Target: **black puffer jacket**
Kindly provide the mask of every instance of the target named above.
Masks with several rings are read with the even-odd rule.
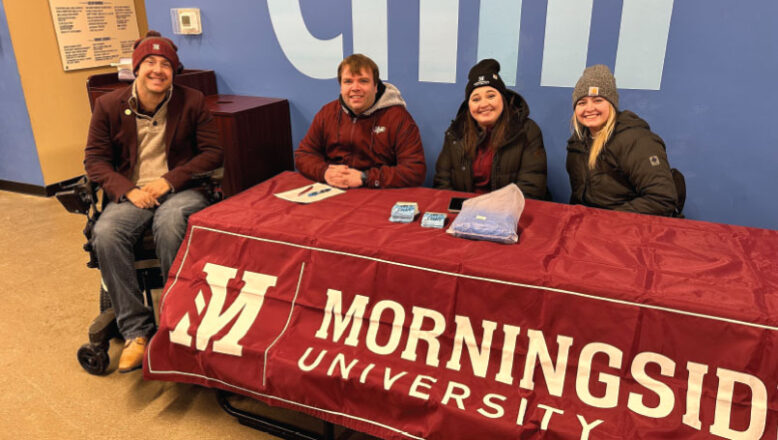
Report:
[[[568,141],[566,166],[570,179],[572,193],[570,203],[615,210],[666,216],[671,216],[677,203],[677,195],[666,153],[666,148],[662,139],[651,131],[649,125],[634,113],[626,110],[618,113],[616,124],[612,136],[605,145],[598,158],[594,169],[588,169],[588,159],[591,140],[581,141],[575,133]]]
[[[541,131],[535,122],[529,118],[529,109],[525,100],[519,94],[506,89],[504,111],[511,111],[510,124],[504,143],[495,150],[490,179],[491,190],[495,190],[511,183],[518,184],[525,197],[537,199],[548,199],[546,186],[547,172],[546,156]],[[437,160],[434,184],[436,188],[470,192],[474,191],[472,161],[465,153],[463,142],[464,127],[469,114],[468,103],[466,99],[460,107],[457,115],[446,132],[443,148]]]

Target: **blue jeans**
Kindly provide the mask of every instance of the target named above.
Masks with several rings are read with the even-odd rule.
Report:
[[[109,202],[102,212],[93,230],[93,243],[97,256],[103,282],[112,303],[120,333],[127,340],[138,337],[149,337],[153,334],[155,327],[153,311],[144,304],[143,296],[136,277],[133,248],[151,222],[154,239],[164,281],[185,235],[188,216],[207,206],[207,198],[197,190],[186,190],[178,193],[169,193],[159,199],[160,205],[154,209],[140,209],[128,201],[119,203]]]

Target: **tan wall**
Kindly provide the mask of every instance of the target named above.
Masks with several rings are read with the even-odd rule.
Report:
[[[83,174],[83,155],[90,116],[90,108],[85,87],[87,76],[116,70],[112,68],[96,68],[65,72],[62,66],[54,27],[48,0],[3,0],[9,31],[13,45],[19,72],[43,175],[45,186]],[[148,27],[144,0],[134,0],[140,33],[144,35]]]

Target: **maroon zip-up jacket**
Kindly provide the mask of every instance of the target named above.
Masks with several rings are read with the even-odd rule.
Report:
[[[426,166],[424,153],[419,132],[414,120],[408,112],[398,90],[391,84],[383,83],[386,88],[373,106],[362,114],[355,116],[342,105],[339,99],[324,105],[316,115],[306,135],[295,152],[295,165],[300,173],[310,179],[323,182],[326,169],[331,164],[343,164],[362,171],[367,175],[366,188],[390,188],[420,186],[424,181],[426,174]]]

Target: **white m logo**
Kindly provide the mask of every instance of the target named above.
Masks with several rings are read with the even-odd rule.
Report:
[[[277,277],[248,271],[244,272],[243,277],[244,285],[236,299],[227,309],[223,311],[227,290],[227,283],[237,275],[237,269],[210,263],[207,263],[202,270],[206,273],[206,281],[211,291],[211,298],[201,322],[196,332],[196,349],[202,351],[206,349],[211,338],[220,331],[238,315],[237,319],[227,334],[219,340],[213,342],[213,351],[236,356],[241,356],[243,347],[239,343],[253,324],[263,304],[267,289],[276,285]],[[169,334],[171,342],[191,347],[192,339],[188,331],[192,324],[187,312]],[[198,315],[202,315],[206,305],[201,289],[195,299]]]

